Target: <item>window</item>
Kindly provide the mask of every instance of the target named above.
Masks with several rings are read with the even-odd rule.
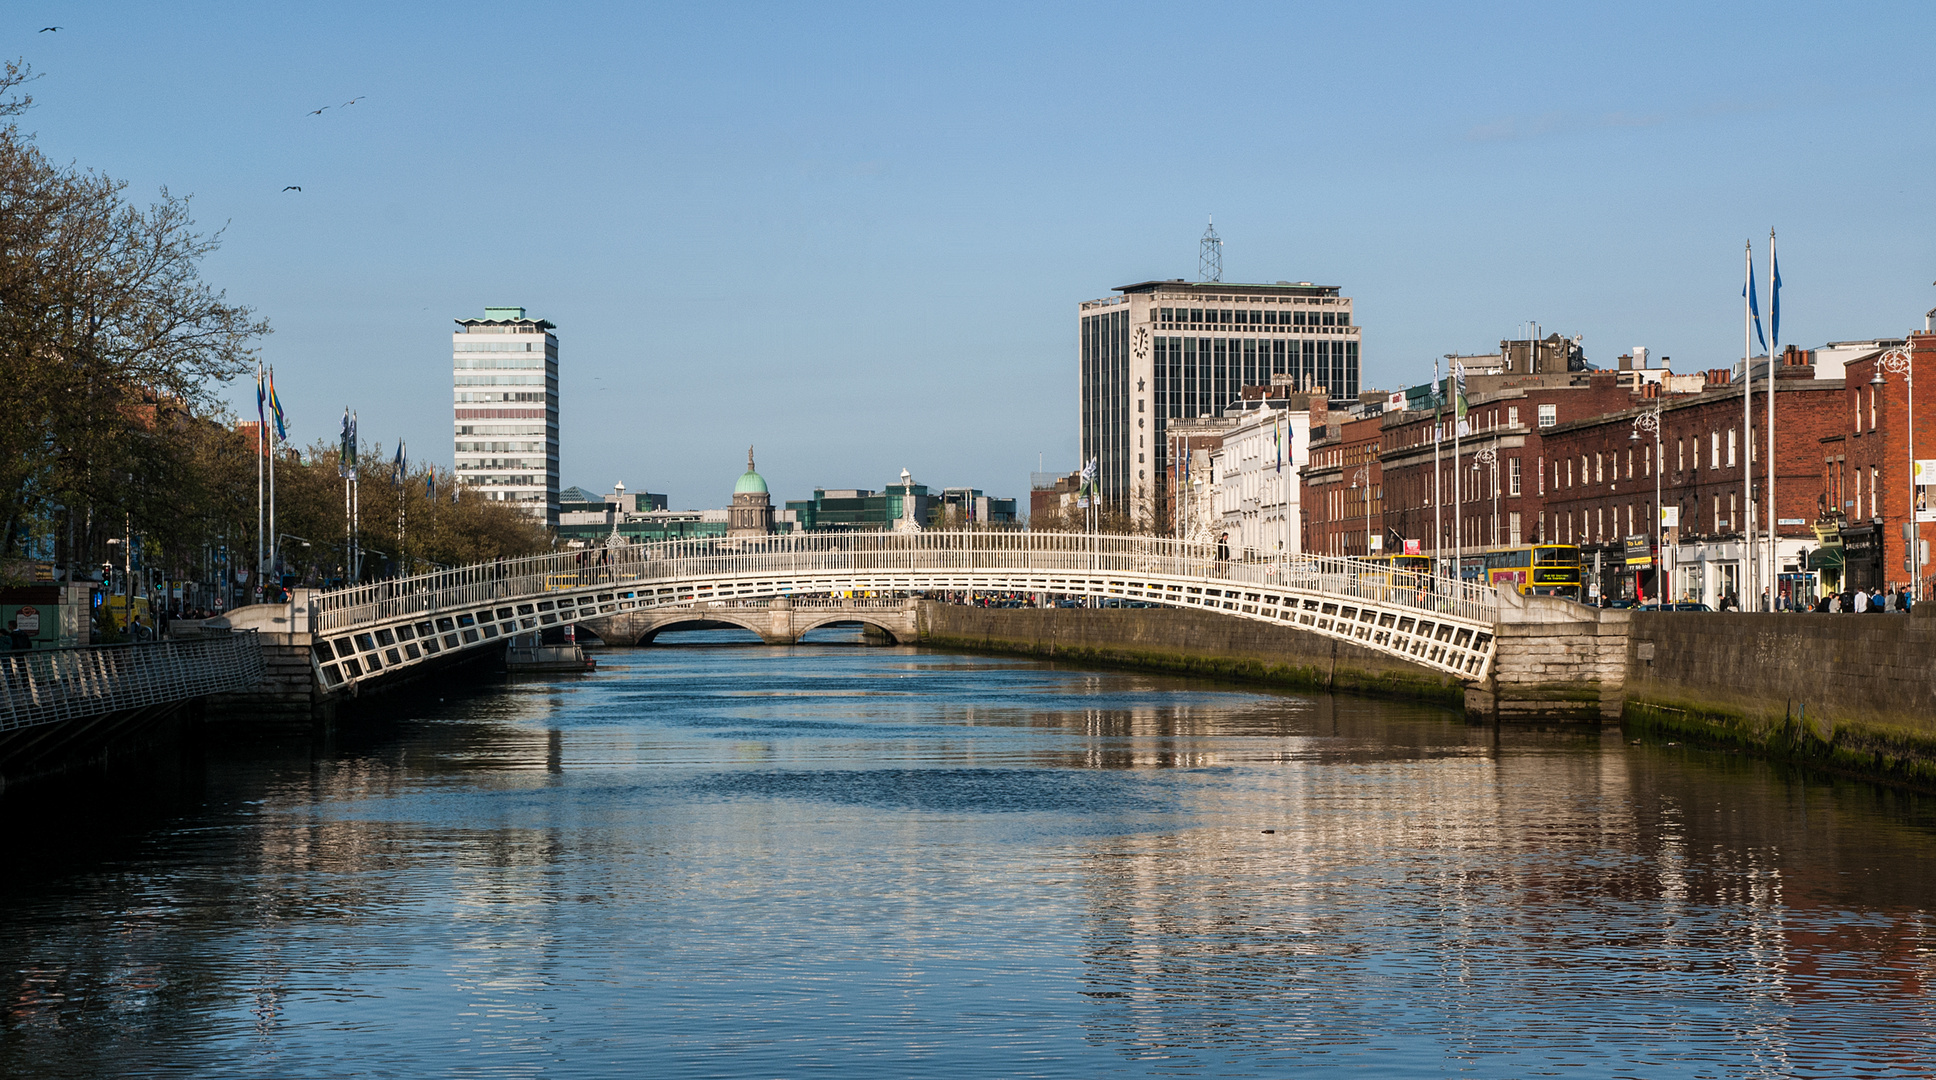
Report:
[[[1677,459],[1677,471],[1685,471],[1685,454],[1684,441],[1677,437],[1676,441]]]
[[[1710,431],[1710,470],[1719,469],[1720,453],[1720,436],[1718,431]]]
[[[1350,312],[1339,312],[1337,315],[1337,326],[1350,326]]]
[[[1573,476],[1573,461],[1569,458],[1567,462],[1566,481],[1566,487],[1571,488],[1573,485],[1574,474]]]
[[[1233,313],[1231,309],[1221,309],[1218,314],[1220,322],[1226,324],[1231,323],[1233,319]]]
[[[1543,466],[1543,458],[1536,460],[1537,474],[1539,478],[1539,489],[1538,494],[1544,497],[1545,491],[1545,476]],[[1544,516],[1542,513],[1541,531],[1543,535],[1544,525],[1543,520]]]
[[[1605,512],[1604,507],[1596,508],[1595,519],[1596,519],[1595,530],[1595,538],[1597,542],[1603,542],[1605,537]]]
[[[1199,323],[1203,322],[1203,309],[1189,309],[1189,321],[1193,323]]]
[[[1870,514],[1872,518],[1879,517],[1879,468],[1872,466],[1870,470],[1870,489],[1869,493],[1870,503]]]
[[[1263,313],[1263,321],[1265,325],[1275,325],[1277,322],[1277,312],[1274,310],[1268,310]]]
[[[1731,528],[1736,523],[1738,510],[1737,501],[1737,495],[1730,493],[1728,502],[1729,510],[1728,520]]]
[[[1604,481],[1603,460],[1601,453],[1597,452],[1593,456],[1594,474],[1595,483],[1599,483]]]
[[[1859,466],[1854,472],[1854,499],[1849,505],[1856,510],[1856,516],[1860,517],[1860,509],[1863,497],[1863,475]]]
[[[1509,471],[1508,475],[1509,489],[1509,494],[1516,497],[1521,495],[1521,461],[1519,457],[1509,458]],[[1515,526],[1513,534],[1517,535],[1517,526]],[[1518,514],[1514,514],[1515,520]],[[1519,542],[1515,540],[1515,545]]]
[[[1523,543],[1522,534],[1521,513],[1517,511],[1511,511],[1508,516],[1509,536],[1508,541],[1509,546],[1517,547]]]
[[[1516,428],[1519,423],[1517,406],[1512,406],[1507,408],[1507,427]]]
[[[1336,314],[1331,311],[1326,311],[1322,313],[1322,324],[1325,326],[1332,326],[1336,325]]]
[[[1539,404],[1538,409],[1538,427],[1545,428],[1555,426],[1557,422],[1556,404]]]
[[[1627,460],[1626,477],[1630,480],[1634,478],[1634,455],[1631,446],[1627,452]]]
[[[1869,386],[1869,411],[1868,426],[1870,431],[1875,431],[1877,424],[1877,398],[1875,386]]]
[[[1713,498],[1713,532],[1718,533],[1723,529],[1720,507],[1720,498],[1716,494]]]
[[[1643,477],[1652,477],[1653,464],[1651,460],[1651,446],[1643,446]]]
[[[1737,464],[1737,429],[1730,428],[1727,434],[1727,465],[1731,468]]]

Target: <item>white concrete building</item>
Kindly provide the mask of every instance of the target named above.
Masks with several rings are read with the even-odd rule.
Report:
[[[1168,423],[1218,415],[1235,404],[1244,386],[1268,386],[1279,376],[1303,392],[1323,387],[1329,398],[1344,403],[1359,394],[1361,329],[1353,318],[1353,302],[1338,287],[1301,282],[1263,283],[1148,281],[1116,288],[1118,295],[1079,304],[1079,419],[1081,460],[1099,462],[1098,484],[1105,503],[1126,513],[1135,524],[1157,526],[1181,514],[1188,492],[1165,490],[1172,466],[1166,457]]]
[[[514,503],[539,523],[555,526],[559,523],[559,450],[558,343],[550,322],[527,317],[522,307],[486,307],[484,319],[455,319],[460,329],[453,334],[454,431],[455,468],[459,481],[481,491],[486,498]]]
[[[1262,399],[1241,402],[1242,411],[1226,410],[1225,416],[1239,415],[1239,423],[1225,433],[1221,447],[1212,454],[1216,508],[1234,560],[1262,560],[1301,552],[1300,470],[1309,462],[1310,412],[1289,409],[1287,400]]]

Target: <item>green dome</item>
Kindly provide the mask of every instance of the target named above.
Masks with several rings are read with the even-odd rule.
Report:
[[[755,470],[753,448],[749,446],[747,466],[747,470],[737,481],[734,490],[734,495],[745,494],[768,494],[768,488],[764,480]]]

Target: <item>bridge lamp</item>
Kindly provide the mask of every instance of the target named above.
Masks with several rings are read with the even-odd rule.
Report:
[[[1656,551],[1656,566],[1665,571],[1665,561],[1659,554],[1666,527],[1662,502],[1663,464],[1663,445],[1661,435],[1661,406],[1657,403],[1654,408],[1636,415],[1630,435],[1630,442],[1641,442],[1643,431],[1652,434],[1655,445],[1652,468],[1656,481],[1656,498],[1654,504],[1655,528],[1653,532]],[[1667,589],[1657,580],[1656,592],[1664,597]]]

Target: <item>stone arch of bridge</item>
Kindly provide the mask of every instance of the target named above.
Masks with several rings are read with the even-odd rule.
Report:
[[[767,629],[757,626],[751,621],[743,617],[722,611],[688,615],[672,618],[643,630],[638,636],[635,643],[639,645],[652,645],[659,634],[669,631],[715,629],[725,625],[744,630],[761,638],[763,642],[772,643]]]
[[[839,624],[859,624],[865,629],[871,629],[884,636],[892,645],[913,644],[913,636],[906,630],[898,631],[880,621],[867,618],[852,612],[844,613],[831,613],[827,616],[802,623],[796,624],[796,640],[815,630]]]

